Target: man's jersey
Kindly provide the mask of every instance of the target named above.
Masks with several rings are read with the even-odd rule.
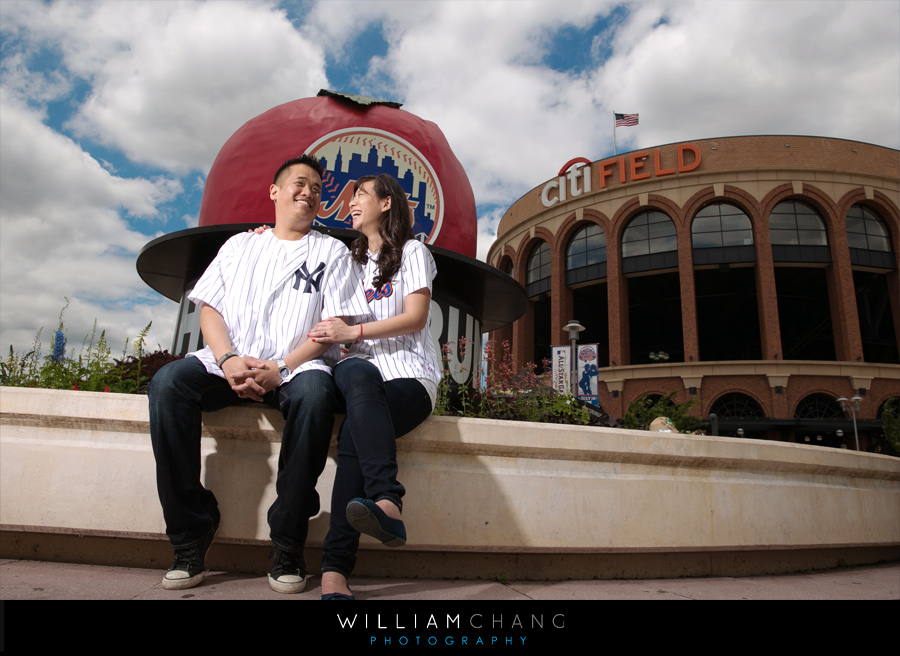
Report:
[[[352,262],[347,247],[338,240],[314,230],[298,241],[280,240],[268,229],[263,234],[243,233],[234,236],[227,241],[189,294],[189,300],[209,305],[221,314],[229,331],[233,350],[239,354],[266,360],[282,359],[306,340],[309,332],[318,322],[329,317],[348,317],[352,321],[368,314],[359,267]],[[292,372],[291,377],[302,371],[317,369],[329,372],[340,356],[339,347],[333,346],[322,358],[303,363]],[[224,377],[210,348],[188,354],[200,358],[209,373]]]

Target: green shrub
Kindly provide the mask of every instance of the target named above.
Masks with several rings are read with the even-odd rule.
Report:
[[[681,403],[675,403],[673,399],[675,391],[663,397],[658,399],[651,393],[643,395],[631,403],[622,421],[623,427],[629,429],[648,430],[653,420],[659,417],[666,417],[672,421],[679,433],[691,433],[698,429],[703,423],[701,419],[689,415],[690,410],[699,403],[694,399]]]

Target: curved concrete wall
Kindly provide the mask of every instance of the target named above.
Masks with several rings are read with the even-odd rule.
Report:
[[[584,556],[759,553],[836,553],[870,553],[875,560],[900,554],[900,458],[776,442],[557,425],[434,417],[400,442],[401,481],[406,485],[405,516],[411,544],[399,550],[387,550],[364,537],[369,556],[382,553],[381,572],[430,575],[451,570],[481,576],[472,561],[495,554],[528,559],[531,565],[516,578],[611,576],[608,564],[585,564]],[[157,496],[145,396],[3,388],[0,392],[0,529],[4,538],[3,557],[21,557],[21,535],[35,544],[68,535],[151,540],[167,547]],[[243,405],[205,416],[203,445],[204,481],[217,495],[224,518],[216,543],[265,546],[269,537],[265,515],[272,498],[282,422],[277,411]],[[326,532],[334,461],[330,460],[318,486],[324,510],[312,522],[308,547],[318,549]],[[655,566],[647,575],[699,575],[671,563],[668,570]],[[804,569],[810,564],[799,557],[781,569]],[[566,558],[578,564],[573,572],[559,564]],[[623,576],[639,576],[630,568]]]

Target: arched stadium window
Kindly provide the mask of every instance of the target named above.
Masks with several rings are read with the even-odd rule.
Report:
[[[752,246],[754,242],[751,221],[744,212],[734,205],[723,203],[714,203],[703,208],[696,215],[692,223],[692,244],[694,249],[707,248],[717,248],[733,246]]]
[[[889,233],[886,225],[879,215],[872,210],[860,204],[856,204],[849,209],[846,216],[846,228],[851,264],[858,266],[869,267],[888,270],[893,270],[896,266]]]
[[[799,402],[795,411],[794,417],[800,419],[833,419],[843,417],[840,406],[836,400],[826,394],[816,393],[807,396]]]
[[[777,204],[770,213],[768,225],[772,248],[773,261],[778,262],[792,262],[804,265],[813,264],[827,264],[831,262],[831,257],[825,224],[818,212],[812,207],[800,201],[790,200]]]
[[[851,248],[890,253],[892,249],[887,227],[880,217],[872,211],[864,206],[858,204],[851,207],[846,216],[846,224],[848,244]]]
[[[677,250],[677,243],[675,226],[669,217],[662,212],[650,210],[640,213],[631,220],[622,237],[622,257],[630,257],[668,252]]]
[[[595,224],[590,224],[581,228],[575,233],[570,241],[567,249],[566,272],[566,283],[570,285],[606,277],[606,262],[607,258],[606,243],[606,238],[601,228]]]
[[[512,260],[509,258],[505,258],[503,262],[501,262],[501,270],[507,275],[512,278],[514,278],[514,266]]]
[[[671,219],[662,212],[650,210],[639,213],[629,223],[622,236],[622,270],[625,275],[646,271],[677,268],[678,264],[676,228]]]
[[[772,245],[805,246],[827,246],[827,236],[825,224],[818,212],[810,206],[800,201],[789,200],[780,203],[774,207],[769,217],[769,223],[770,237]]]
[[[848,211],[845,218],[848,246],[853,278],[864,361],[896,364],[900,363],[900,351],[897,347],[896,333],[900,326],[896,325],[891,311],[892,297],[886,274],[897,266],[887,225],[875,211],[861,204],[855,204]]]
[[[526,293],[528,297],[533,297],[546,292],[550,291],[551,265],[550,250],[547,242],[541,241],[532,250],[527,261],[526,268]]]
[[[757,419],[765,416],[761,407],[752,397],[745,394],[736,392],[723,394],[715,401],[711,407],[710,412],[715,414],[721,418],[752,418]]]

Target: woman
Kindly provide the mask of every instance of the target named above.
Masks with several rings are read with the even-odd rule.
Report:
[[[396,180],[388,175],[362,177],[357,181],[350,207],[353,228],[361,233],[351,246],[352,259],[364,266],[369,315],[365,322],[351,326],[334,317],[318,323],[310,334],[312,341],[328,343],[353,343],[349,354],[334,369],[334,381],[346,400],[347,417],[339,433],[338,464],[333,491],[330,529],[323,546],[322,575],[322,599],[353,599],[347,580],[355,564],[360,532],[375,537],[388,546],[402,546],[407,538],[401,515],[404,487],[397,482],[396,439],[409,432],[427,418],[433,409],[441,373],[429,331],[431,287],[437,269],[429,250],[414,238],[406,195]]]

